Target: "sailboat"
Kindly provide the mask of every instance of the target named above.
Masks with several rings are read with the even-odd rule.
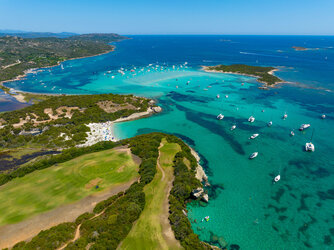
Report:
[[[321,118],[324,119],[326,118],[326,115],[324,114],[322,114]]]
[[[267,125],[269,126],[267,127],[273,126],[271,125],[273,124],[271,120]]]
[[[314,131],[313,129],[311,138],[310,142],[306,143],[305,146],[305,150],[310,152],[314,152],[315,151],[315,147],[313,143],[311,142],[313,137]]]
[[[236,129],[236,125],[234,125],[231,127],[231,131],[235,129]]]
[[[64,70],[63,64],[61,64],[61,69]]]
[[[295,134],[293,130],[290,132],[291,137],[292,136],[296,135]]]
[[[221,114],[220,113],[217,117],[218,120],[222,120],[224,117],[225,116]]]

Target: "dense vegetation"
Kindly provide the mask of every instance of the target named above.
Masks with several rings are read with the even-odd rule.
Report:
[[[279,78],[271,74],[268,73],[271,71],[276,69],[273,67],[269,67],[253,66],[241,64],[234,64],[232,65],[223,65],[211,66],[205,67],[205,69],[210,70],[235,73],[242,74],[244,74],[253,76],[258,77],[258,81],[264,83],[268,85],[272,85],[279,82],[283,81]]]
[[[11,36],[0,37],[0,81],[10,80],[20,75],[23,75],[25,70],[33,68],[38,68],[57,65],[59,63],[65,60],[82,57],[93,56],[113,50],[113,46],[108,43],[124,39],[124,37],[114,34],[87,34],[85,35],[77,35],[64,38],[48,37],[26,38]]]
[[[137,97],[130,95],[101,94],[98,95],[53,96],[39,103],[19,110],[2,113],[0,115],[0,145],[3,149],[16,149],[20,147],[34,146],[35,147],[52,149],[57,148],[68,148],[84,142],[87,135],[86,133],[90,129],[83,124],[95,122],[101,122],[112,121],[122,117],[128,116],[136,112],[146,111],[150,105],[149,99]],[[99,103],[108,101],[112,110],[107,110],[100,107]],[[41,132],[36,135],[21,132],[37,131]],[[68,111],[65,108],[72,108],[71,112],[71,117],[65,115]],[[50,114],[58,118],[50,119]],[[25,123],[19,126],[20,121],[25,121]],[[67,136],[67,140],[63,139]],[[46,109],[49,110],[47,114]]]
[[[86,213],[78,217],[75,223],[64,223],[43,232],[36,236],[29,242],[20,242],[12,249],[36,249],[36,245],[41,249],[55,249],[68,242],[73,237],[75,230],[74,225],[80,225],[80,238],[74,242],[67,245],[66,249],[86,249],[87,245],[92,249],[116,249],[120,243],[127,235],[131,229],[133,224],[139,217],[145,205],[145,194],[143,191],[144,186],[152,181],[156,172],[156,163],[159,155],[158,148],[163,137],[166,138],[169,143],[178,143],[181,147],[182,151],[175,156],[174,163],[174,171],[175,179],[173,184],[173,188],[169,197],[170,205],[170,221],[176,237],[185,249],[208,249],[211,247],[200,241],[197,235],[193,233],[188,219],[184,214],[182,210],[186,209],[185,202],[189,199],[192,189],[201,185],[195,177],[196,160],[192,155],[188,146],[175,136],[158,133],[151,133],[153,134],[141,135],[115,143],[107,142],[99,143],[91,147],[66,150],[61,155],[55,156],[45,162],[34,169],[29,169],[29,172],[42,168],[48,167],[56,163],[64,161],[89,152],[94,152],[111,148],[120,144],[129,146],[133,154],[141,157],[142,161],[139,170],[140,177],[140,182],[133,184],[126,192],[122,192],[96,205],[93,213]],[[183,162],[185,156],[192,165],[190,170]],[[28,173],[21,170],[21,176]]]

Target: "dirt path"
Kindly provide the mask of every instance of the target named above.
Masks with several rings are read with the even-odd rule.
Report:
[[[163,207],[163,212],[160,217],[160,220],[162,228],[162,234],[164,239],[168,245],[169,246],[173,246],[177,248],[177,249],[181,249],[182,248],[179,241],[175,238],[174,232],[172,230],[169,219],[168,220],[169,214],[169,195],[172,188],[173,187],[174,175],[173,166],[171,169],[167,169],[166,171],[170,171],[169,176],[171,176],[167,182],[167,184],[165,190],[165,195],[164,200],[162,205]],[[160,162],[160,149],[159,151],[159,156],[157,161],[157,165],[160,170],[162,173],[161,181],[163,181],[165,177],[165,172],[163,168],[161,167]],[[164,145],[161,142],[159,149]]]
[[[80,229],[82,224],[79,224],[76,229],[74,238],[66,243],[66,244],[56,250],[62,250],[66,248],[70,243],[74,242],[78,239],[80,238]],[[103,214],[107,208],[104,208],[101,212],[95,215],[91,218],[88,220],[91,220]]]
[[[105,192],[92,195],[86,197],[77,202],[59,207],[52,210],[35,216],[31,218],[21,222],[14,224],[7,225],[0,227],[0,249],[9,248],[16,244],[17,242],[30,240],[33,237],[38,234],[41,230],[45,230],[64,222],[71,222],[75,220],[78,216],[86,212],[92,212],[94,207],[97,203],[110,197],[116,194],[129,188],[131,184],[138,180],[138,178],[136,178],[129,182],[115,186]],[[79,232],[80,235],[80,229]]]

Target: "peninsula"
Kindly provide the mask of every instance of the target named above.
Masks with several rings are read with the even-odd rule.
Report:
[[[249,76],[256,77],[258,82],[263,83],[265,88],[271,86],[271,87],[279,83],[285,82],[283,80],[272,74],[279,69],[272,67],[253,66],[242,64],[233,64],[231,65],[227,65],[207,66],[203,66],[203,70],[207,72],[215,72],[233,74],[237,74]]]
[[[95,33],[91,34],[75,35],[64,38],[50,37],[24,38],[17,36],[7,36],[0,37],[0,88],[8,94],[11,94],[10,89],[3,86],[3,82],[12,80],[16,80],[24,77],[27,71],[31,69],[49,67],[57,65],[66,60],[94,56],[109,52],[113,50],[114,46],[109,44],[109,43],[122,40],[127,38],[114,33],[106,34]]]

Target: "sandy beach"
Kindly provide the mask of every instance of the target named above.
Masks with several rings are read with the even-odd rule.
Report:
[[[115,123],[127,121],[134,120],[142,118],[147,117],[155,113],[158,113],[162,111],[161,107],[158,106],[154,107],[149,107],[146,111],[142,112],[134,113],[129,116],[120,118],[116,120],[112,121],[108,121],[103,123],[90,123],[86,125],[90,128],[90,132],[87,132],[87,135],[86,142],[82,144],[78,145],[78,147],[85,147],[90,146],[102,141],[117,141],[119,140],[115,134],[113,130],[113,124]]]

